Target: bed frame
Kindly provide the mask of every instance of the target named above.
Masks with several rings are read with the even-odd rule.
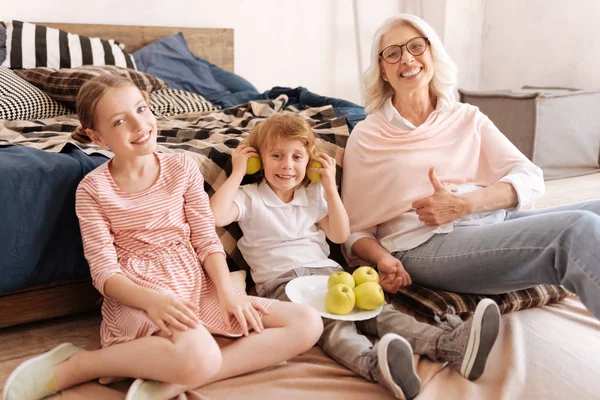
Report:
[[[77,34],[106,39],[114,39],[126,45],[127,52],[133,52],[154,41],[170,35],[182,32],[190,49],[196,56],[201,57],[226,70],[234,72],[234,46],[233,29],[160,27],[84,24],[35,23]],[[16,292],[0,295],[0,328],[40,320],[58,317],[99,308],[101,296],[91,284],[91,279],[74,280],[57,282],[47,285],[29,288]]]

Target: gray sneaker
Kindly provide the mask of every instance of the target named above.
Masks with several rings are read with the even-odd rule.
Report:
[[[419,394],[421,386],[421,382],[419,377],[416,372],[416,365],[414,364],[413,351],[411,345],[402,337],[393,333],[388,333],[382,337],[376,346],[377,360],[377,364],[376,369],[373,375],[376,381],[387,389],[393,394],[395,398],[403,400],[412,399]]]
[[[496,303],[490,299],[484,299],[479,302],[472,318],[460,325],[451,332],[442,334],[438,342],[437,354],[439,359],[447,362],[469,380],[473,381],[479,378],[483,373],[488,356],[492,349],[499,332],[500,320],[500,312]]]

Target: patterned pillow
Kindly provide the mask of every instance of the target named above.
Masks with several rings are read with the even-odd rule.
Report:
[[[57,69],[44,67],[18,70],[13,71],[30,83],[41,89],[58,101],[72,108],[75,108],[76,97],[82,85],[89,80],[97,76],[108,74],[125,77],[131,80],[139,89],[147,92],[151,92],[166,87],[166,83],[160,79],[148,74],[131,69],[124,68],[113,66],[80,66],[80,67],[64,69]]]
[[[68,68],[77,67],[83,65],[114,65],[126,68],[136,69],[135,62],[133,56],[125,51],[123,45],[111,39],[106,40],[69,33],[61,30],[19,21],[7,21],[6,26],[6,40],[7,54],[2,66],[14,69],[33,68],[37,67]]]
[[[12,71],[8,69],[0,67],[0,119],[11,120],[29,120],[49,118],[61,115],[73,113],[73,111],[58,103],[45,93],[18,76]]]
[[[202,96],[181,90],[167,89],[163,89],[150,93],[150,108],[155,115],[165,117],[184,113],[209,111],[219,109]]]
[[[479,301],[485,298],[489,298],[495,301],[499,306],[501,313],[506,313],[551,304],[574,295],[561,286],[545,285],[539,285],[526,289],[495,295],[480,295],[450,292],[437,289],[427,288],[413,283],[409,286],[401,289],[392,297],[401,304],[418,313],[434,319],[440,318],[444,319],[449,315],[458,315],[464,318],[474,312]]]

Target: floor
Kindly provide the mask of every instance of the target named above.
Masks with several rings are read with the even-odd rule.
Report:
[[[101,318],[100,311],[91,312],[65,317],[0,329],[0,387],[4,388],[4,383],[10,374],[22,361],[51,349],[62,343],[69,342],[79,347],[98,346],[99,340],[99,329]]]

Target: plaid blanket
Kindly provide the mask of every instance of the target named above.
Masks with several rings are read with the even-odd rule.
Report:
[[[336,159],[337,167],[337,184],[341,185],[341,169],[344,150],[349,134],[345,118],[338,118],[330,105],[302,110],[286,106],[288,98],[285,94],[271,100],[254,101],[223,110],[184,114],[172,117],[158,119],[158,151],[165,153],[185,152],[196,161],[205,179],[205,190],[211,196],[226,180],[231,169],[230,154],[258,123],[275,113],[297,114],[306,120],[320,139],[319,146],[320,150]],[[25,121],[14,121],[0,120],[0,145],[5,144],[21,145],[52,152],[59,152],[69,143],[78,147],[88,154],[99,153],[111,157],[112,153],[93,144],[83,144],[71,138],[71,134],[80,123],[74,114],[45,120]],[[249,268],[237,248],[237,241],[243,236],[236,222],[224,228],[216,228],[227,254],[228,263],[231,271]],[[252,183],[252,177],[247,177],[243,183]]]
[[[539,285],[526,289],[495,295],[484,295],[450,292],[438,289],[426,288],[415,283],[405,288],[402,288],[395,294],[390,297],[409,308],[427,317],[437,319],[447,319],[448,315],[458,315],[465,318],[474,312],[479,301],[485,298],[490,298],[498,304],[501,314],[531,308],[538,307],[557,302],[567,297],[573,297],[574,295],[561,286],[545,285]]]

